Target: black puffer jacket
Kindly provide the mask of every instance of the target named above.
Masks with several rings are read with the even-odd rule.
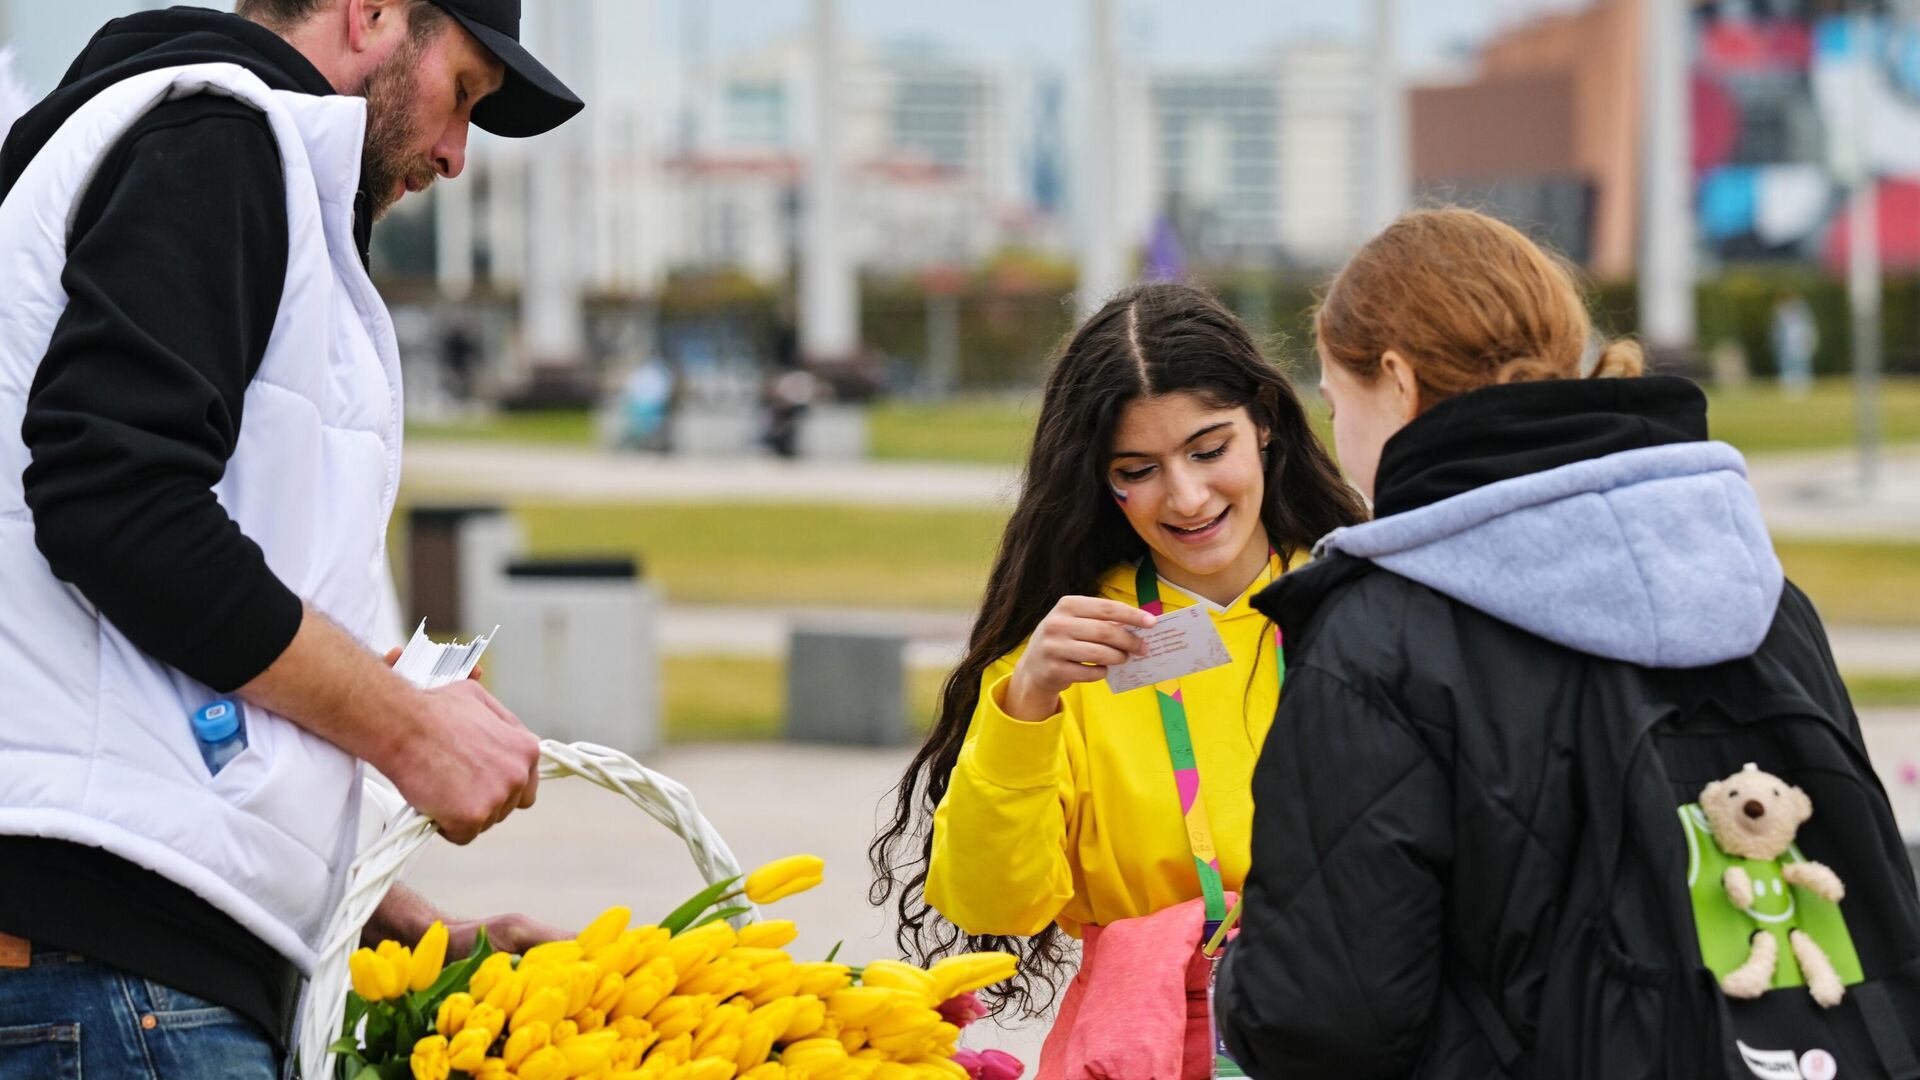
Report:
[[[1379,470],[1377,521],[1333,533],[1316,561],[1276,583],[1255,601],[1283,627],[1287,668],[1282,700],[1253,781],[1256,811],[1243,931],[1222,968],[1217,996],[1228,1046],[1253,1077],[1491,1077],[1505,1073],[1473,1009],[1489,1006],[1529,1055],[1520,1075],[1586,1075],[1533,1045],[1562,980],[1573,923],[1606,902],[1583,867],[1582,728],[1620,723],[1643,706],[1728,687],[1790,695],[1831,719],[1842,743],[1860,734],[1817,616],[1803,595],[1783,580],[1736,452],[1706,440],[1705,398],[1684,379],[1649,378],[1513,385],[1469,393],[1430,410],[1389,441]],[[1609,1075],[1663,1075],[1658,1047],[1614,1047],[1637,1065]],[[1685,847],[1660,846],[1653,859],[1685,866]]]

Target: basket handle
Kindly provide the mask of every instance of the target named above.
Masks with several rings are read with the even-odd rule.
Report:
[[[356,857],[348,874],[347,884],[324,933],[315,969],[303,992],[294,1047],[304,1080],[330,1080],[335,1058],[327,1049],[338,1036],[349,982],[348,959],[359,943],[361,930],[389,889],[437,830],[437,825],[410,806],[404,806],[388,821],[381,835]],[[684,840],[697,868],[709,884],[741,874],[737,859],[704,816],[686,786],[645,767],[623,752],[590,743],[564,743],[542,740],[539,774],[542,780],[576,775],[624,796]],[[737,925],[754,920],[759,913],[751,909],[733,920]]]

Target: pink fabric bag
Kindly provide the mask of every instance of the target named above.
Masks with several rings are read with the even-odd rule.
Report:
[[[1070,985],[1042,1049],[1036,1080],[1204,1080],[1211,1075],[1213,1056],[1207,997],[1210,962],[1199,952],[1205,915],[1203,901],[1199,898],[1153,914],[1084,930],[1081,969]],[[1228,892],[1229,908],[1237,898]]]

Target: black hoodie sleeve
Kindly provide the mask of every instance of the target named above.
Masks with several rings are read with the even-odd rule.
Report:
[[[300,623],[302,602],[271,572],[259,547],[241,532],[212,494],[237,444],[245,389],[262,361],[282,293],[287,261],[287,220],[278,150],[263,116],[230,99],[201,96],[162,105],[145,118],[106,156],[78,211],[61,280],[70,298],[29,393],[22,434],[32,456],[23,480],[39,547],[56,575],[76,587],[139,648],[218,690],[230,690],[252,679],[283,651]]]

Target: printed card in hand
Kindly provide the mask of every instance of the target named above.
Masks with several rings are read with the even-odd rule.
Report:
[[[1161,616],[1150,629],[1128,628],[1128,632],[1144,637],[1148,644],[1147,654],[1108,668],[1107,682],[1115,694],[1166,681],[1229,663],[1231,658],[1204,605],[1196,604]]]

